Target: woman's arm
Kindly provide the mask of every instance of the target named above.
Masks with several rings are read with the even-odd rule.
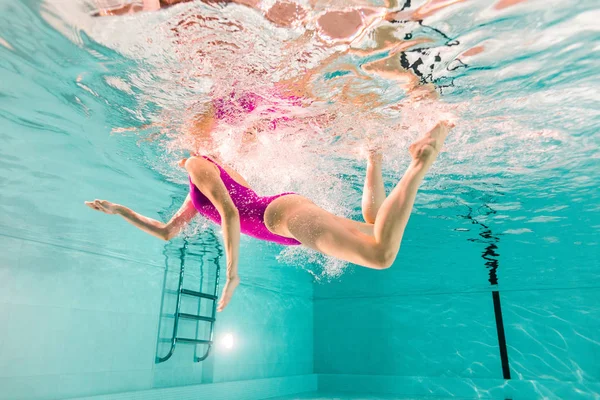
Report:
[[[140,229],[152,235],[164,240],[169,240],[178,234],[185,225],[194,217],[197,212],[192,203],[189,194],[181,207],[169,222],[165,223],[146,217],[124,206],[104,200],[95,200],[92,202],[85,202],[86,205],[93,209],[109,214],[117,214],[122,216],[126,221]]]
[[[240,219],[238,210],[232,200],[227,189],[220,177],[219,170],[210,162],[202,158],[196,157],[192,157],[184,161],[184,165],[193,183],[209,200],[215,207],[219,213],[221,220],[221,224],[227,264],[227,281],[224,287],[222,295],[218,305],[218,311],[221,311],[229,302],[235,289],[239,283],[238,269],[240,234]]]

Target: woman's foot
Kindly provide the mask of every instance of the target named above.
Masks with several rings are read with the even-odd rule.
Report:
[[[373,149],[369,149],[368,152],[368,163],[374,165],[381,165],[383,157],[382,153],[380,152],[379,148],[375,148]]]
[[[434,161],[442,147],[445,139],[449,131],[455,126],[454,122],[448,120],[444,120],[438,122],[435,126],[420,139],[413,143],[409,148],[409,152],[415,161],[432,162]]]

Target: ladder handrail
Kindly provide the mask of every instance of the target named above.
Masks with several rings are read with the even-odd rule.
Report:
[[[205,353],[202,357],[196,357],[194,362],[200,362],[206,359],[209,355],[213,344],[214,336],[214,324],[216,321],[216,310],[217,306],[218,292],[220,276],[220,263],[219,265],[220,258],[220,254],[215,261],[217,266],[216,269],[215,280],[215,284],[213,296],[214,296],[212,312],[212,317],[213,322],[211,322],[210,333],[209,340],[210,342]]]
[[[199,291],[188,290],[183,288],[185,269],[185,256],[188,246],[188,242],[184,237],[184,244],[180,249],[180,268],[175,311],[173,315],[173,329],[171,339],[164,339],[164,342],[170,342],[171,344],[169,351],[166,356],[162,357],[156,356],[155,363],[159,363],[167,361],[173,354],[175,350],[177,342],[184,344],[202,344],[208,346],[202,357],[194,356],[194,362],[199,362],[205,360],[209,355],[213,344],[214,332],[214,327],[216,320],[216,313],[220,273],[220,251],[215,260],[216,268],[216,272],[214,290],[213,294],[204,293]],[[210,323],[210,332],[208,340],[202,339],[177,337],[180,318],[191,319],[195,319],[198,328],[198,323],[202,321]],[[199,301],[198,309],[198,315],[184,313],[180,312],[181,309],[182,295],[198,297]],[[200,315],[200,306],[202,298],[213,302],[212,309],[212,317],[205,317]],[[166,292],[174,293],[165,289],[163,295]],[[196,328],[196,335],[199,333]],[[165,284],[166,282],[166,273],[165,275]],[[161,311],[161,317],[163,316]]]
[[[180,270],[178,287],[176,303],[176,311],[174,315],[173,330],[170,349],[168,353],[165,357],[156,357],[156,363],[160,363],[166,361],[171,357],[174,352],[177,340],[176,341],[178,327],[178,323],[179,317],[178,312],[180,308],[181,298],[181,291],[183,284],[183,280],[185,264],[185,250],[187,249],[188,243],[184,238],[184,245],[180,249],[181,256],[180,259]]]

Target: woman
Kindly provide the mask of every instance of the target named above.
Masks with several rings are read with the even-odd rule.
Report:
[[[120,214],[126,221],[146,232],[165,240],[173,238],[198,212],[222,226],[227,265],[227,279],[217,310],[221,311],[226,307],[239,283],[238,268],[240,234],[244,233],[257,238],[286,245],[303,245],[326,255],[372,269],[385,269],[390,267],[395,259],[420,185],[426,173],[435,160],[449,131],[455,125],[448,121],[439,121],[435,127],[410,146],[412,161],[405,174],[386,199],[381,171],[381,156],[374,151],[369,157],[362,200],[364,223],[336,216],[324,210],[305,197],[292,193],[285,193],[270,197],[259,197],[238,173],[218,163],[216,157],[196,156],[180,160],[179,165],[188,171],[190,184],[190,193],[177,213],[166,224],[143,216],[126,207],[102,199],[84,203],[93,209],[109,214]]]

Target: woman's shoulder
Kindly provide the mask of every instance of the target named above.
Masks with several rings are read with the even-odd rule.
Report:
[[[185,167],[189,172],[193,171],[198,172],[215,172],[220,173],[220,169],[218,168],[217,164],[212,161],[206,157],[202,156],[192,156],[185,161]]]

